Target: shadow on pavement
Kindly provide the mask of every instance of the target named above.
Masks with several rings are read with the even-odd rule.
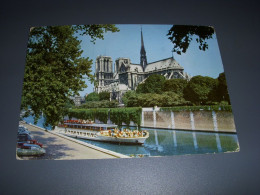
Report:
[[[33,139],[35,139],[39,142],[43,144],[43,148],[46,150],[46,154],[44,156],[38,157],[36,156],[20,157],[22,160],[41,160],[39,159],[46,160],[50,159],[49,160],[53,159],[58,160],[65,157],[69,157],[73,155],[68,154],[68,151],[76,151],[74,148],[70,147],[66,144],[62,144],[60,140],[64,139],[62,138],[57,138],[53,135],[47,132],[46,132],[39,130],[35,130],[35,128],[33,128],[29,127],[28,129],[30,130],[33,137]]]

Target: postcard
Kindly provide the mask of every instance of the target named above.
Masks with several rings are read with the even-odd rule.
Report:
[[[200,154],[238,152],[239,146],[233,114],[224,70],[217,41],[215,29],[210,26],[168,25],[91,24],[87,25],[30,27],[23,85],[19,126],[17,135],[16,158],[20,160],[39,160],[43,159],[56,160],[127,158],[138,158],[170,156],[192,154]]]

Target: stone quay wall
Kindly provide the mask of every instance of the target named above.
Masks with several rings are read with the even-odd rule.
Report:
[[[143,111],[143,123],[140,125],[144,127],[161,128],[187,130],[211,131],[228,132],[236,132],[235,126],[234,119],[232,112],[226,111],[180,111],[176,112],[164,111]]]
[[[220,132],[235,133],[236,131],[233,113],[230,111],[222,111],[224,110],[214,111],[203,110],[195,111],[160,111],[160,108],[142,108],[141,125],[143,127],[161,129],[187,130],[202,131]],[[129,124],[132,126],[138,126],[132,122]],[[112,122],[108,119],[107,123],[111,124]],[[96,119],[95,122],[98,123],[102,123]]]

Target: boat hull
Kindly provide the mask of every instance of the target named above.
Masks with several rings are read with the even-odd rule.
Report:
[[[148,136],[144,137],[127,137],[129,138],[110,136],[104,136],[99,133],[101,132],[95,131],[80,130],[74,129],[66,129],[62,128],[58,127],[60,128],[55,128],[55,130],[56,132],[66,136],[82,139],[98,141],[105,142],[118,143],[123,144],[127,144],[136,145],[136,144],[140,145],[144,144],[145,140],[149,137]],[[72,132],[74,133],[71,133]]]

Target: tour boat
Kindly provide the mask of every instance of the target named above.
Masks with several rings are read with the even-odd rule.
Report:
[[[149,133],[146,131],[142,131],[134,130],[134,131],[127,129],[119,130],[117,125],[109,124],[96,124],[92,121],[74,120],[68,120],[63,123],[64,124],[59,124],[59,125],[55,127],[54,131],[63,135],[83,139],[84,139],[107,142],[112,142],[126,144],[143,144],[148,137],[149,137]]]

